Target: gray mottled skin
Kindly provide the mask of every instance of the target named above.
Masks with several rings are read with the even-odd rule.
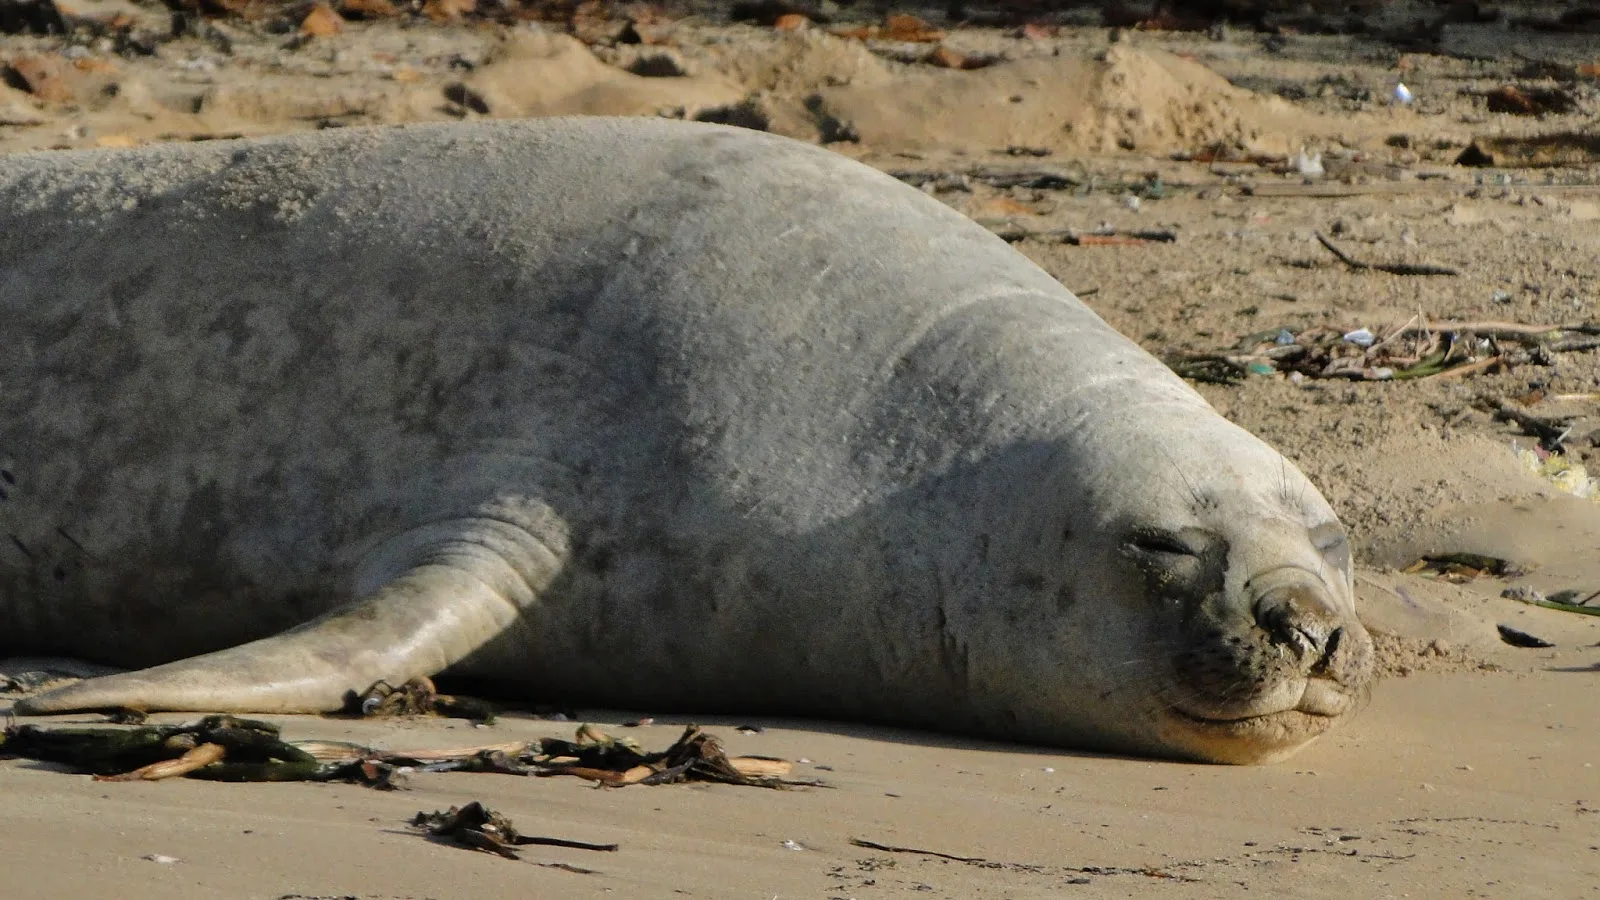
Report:
[[[737,129],[650,120],[571,119],[327,132],[257,141],[0,158],[0,654],[64,654],[126,667],[176,664],[86,681],[21,703],[31,713],[112,706],[265,712],[330,710],[373,681],[449,671],[493,679],[515,695],[667,711],[761,711],[869,719],[1070,745],[1239,762],[1280,758],[1355,707],[1370,673],[1370,645],[1355,618],[1342,530],[1319,493],[1277,453],[1215,414],[1194,392],[1003,242],[918,191],[819,148]]]

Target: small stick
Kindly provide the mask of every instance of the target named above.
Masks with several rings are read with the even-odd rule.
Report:
[[[1586,323],[1543,325],[1497,321],[1445,322],[1409,324],[1383,340],[1382,344],[1404,334],[1425,334],[1433,332],[1473,333],[1479,336],[1524,341],[1531,339],[1537,340],[1563,332],[1573,332],[1579,334],[1600,334],[1600,324]],[[1593,349],[1591,345],[1581,343],[1582,339],[1572,338],[1548,345],[1548,349],[1559,351]]]
[[[1493,356],[1478,361],[1446,369],[1428,377],[1432,380],[1454,379],[1486,370],[1504,362],[1502,356]]]
[[[596,870],[589,869],[564,863],[540,862],[534,862],[533,864],[541,867],[561,870],[573,873],[591,875],[601,873]]]
[[[1600,337],[1585,337],[1581,338],[1574,338],[1557,341],[1548,345],[1546,349],[1552,352],[1574,352],[1591,350],[1600,348]]]
[[[1405,324],[1371,346],[1366,349],[1368,353],[1375,351],[1402,336],[1412,332],[1413,327],[1421,321],[1420,314],[1415,315]],[[1420,330],[1424,333],[1428,330],[1425,324]]]
[[[1120,235],[1085,234],[1067,238],[1066,243],[1078,246],[1139,246],[1153,242],[1146,238]]]
[[[1519,601],[1526,604],[1549,609],[1575,613],[1592,616],[1600,616],[1600,607],[1592,607],[1581,604],[1571,604],[1545,599],[1524,599]],[[1591,599],[1596,595],[1591,595]]]
[[[929,850],[888,845],[857,838],[851,838],[850,843],[855,846],[887,852],[922,855],[968,863],[989,863],[987,859],[975,857],[965,857]]]
[[[1352,269],[1359,270],[1369,268],[1366,264],[1355,260],[1342,251],[1320,232],[1316,232],[1315,236],[1318,241],[1337,258]]]
[[[1511,338],[1536,338],[1561,331],[1577,330],[1576,327],[1557,325],[1543,325],[1496,321],[1479,321],[1477,322],[1438,322],[1431,325],[1432,329],[1438,331],[1469,332],[1488,337]]]
[[[1340,249],[1318,231],[1315,236],[1319,242],[1342,262],[1354,270],[1375,270],[1397,275],[1434,276],[1432,275],[1456,276],[1460,274],[1458,270],[1448,267],[1425,264],[1369,264],[1354,259]]]
[[[532,845],[551,846],[592,851],[609,852],[616,852],[619,848],[619,844],[615,843],[601,844],[557,838],[530,836],[519,836],[516,841],[516,845]]]

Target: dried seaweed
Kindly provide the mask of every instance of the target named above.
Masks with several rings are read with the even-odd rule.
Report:
[[[819,782],[784,780],[792,767],[787,761],[768,757],[729,757],[719,739],[690,724],[675,743],[662,753],[643,753],[633,740],[614,738],[588,726],[579,728],[576,741],[546,739],[541,742],[541,753],[530,760],[541,776],[572,775],[592,780],[606,786],[620,787],[635,784],[660,784],[687,781],[704,781],[772,788],[800,786],[821,786]]]
[[[363,717],[399,717],[435,715],[443,717],[467,719],[487,724],[492,723],[495,717],[494,711],[487,703],[474,699],[440,694],[431,679],[419,676],[396,687],[385,681],[377,681],[364,692],[353,697],[347,705],[351,714]]]
[[[281,740],[278,727],[269,723],[215,714],[192,724],[144,726],[133,728],[93,727],[48,728],[29,724],[8,726],[0,750],[6,755],[56,763],[97,776],[122,776],[156,764],[178,760],[205,744],[220,746],[223,752],[205,767],[182,773],[195,778],[221,760],[265,766],[276,764],[313,766],[317,763],[309,754]]]
[[[402,788],[410,771],[483,773],[528,776],[574,775],[609,786],[700,781],[772,788],[820,786],[820,782],[785,780],[793,767],[789,761],[761,756],[729,757],[719,739],[692,725],[665,751],[646,752],[632,739],[614,738],[587,724],[579,727],[573,740],[547,738],[536,743],[512,742],[447,750],[383,751],[344,742],[317,741],[283,742],[275,724],[226,716],[209,716],[194,724],[141,726],[136,728],[11,726],[5,730],[0,754],[62,764],[77,771],[116,781],[147,780],[180,776],[219,781],[348,781],[383,789]]]
[[[531,845],[552,846],[601,852],[616,852],[620,846],[614,843],[602,844],[555,838],[522,835],[509,817],[489,809],[476,800],[461,807],[451,807],[448,811],[428,813],[419,811],[411,822],[412,826],[424,829],[430,836],[449,839],[467,848],[496,854],[509,859],[520,859],[517,847]],[[594,874],[591,870],[555,863],[555,867],[585,874]]]
[[[1524,574],[1523,570],[1507,560],[1486,555],[1462,552],[1452,552],[1424,556],[1405,569],[1404,572],[1453,583],[1464,583],[1486,577],[1508,577]]]

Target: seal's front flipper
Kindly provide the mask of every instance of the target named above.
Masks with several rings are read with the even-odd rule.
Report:
[[[416,676],[433,676],[501,634],[549,582],[560,566],[560,555],[521,529],[497,521],[473,520],[430,528],[403,541],[407,566],[367,595],[286,632],[243,645],[142,670],[91,679],[19,701],[14,708],[19,715],[122,708],[150,710],[256,713],[315,713],[341,710],[352,692],[363,691],[380,679],[396,685]]]

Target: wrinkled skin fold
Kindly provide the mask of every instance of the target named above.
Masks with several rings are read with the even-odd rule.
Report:
[[[65,655],[133,669],[27,698],[17,709],[36,714],[111,707],[260,713],[332,711],[372,682],[451,672],[490,681],[510,697],[688,712],[758,712],[859,719],[1085,748],[1234,763],[1280,760],[1358,709],[1372,674],[1371,643],[1355,617],[1345,533],[1320,493],[1280,454],[1216,414],[1196,393],[1005,243],[922,193],[822,149],[740,129],[650,120],[559,119],[335,131],[246,142],[14,156],[0,160],[0,313],[10,344],[0,359],[0,654]]]

